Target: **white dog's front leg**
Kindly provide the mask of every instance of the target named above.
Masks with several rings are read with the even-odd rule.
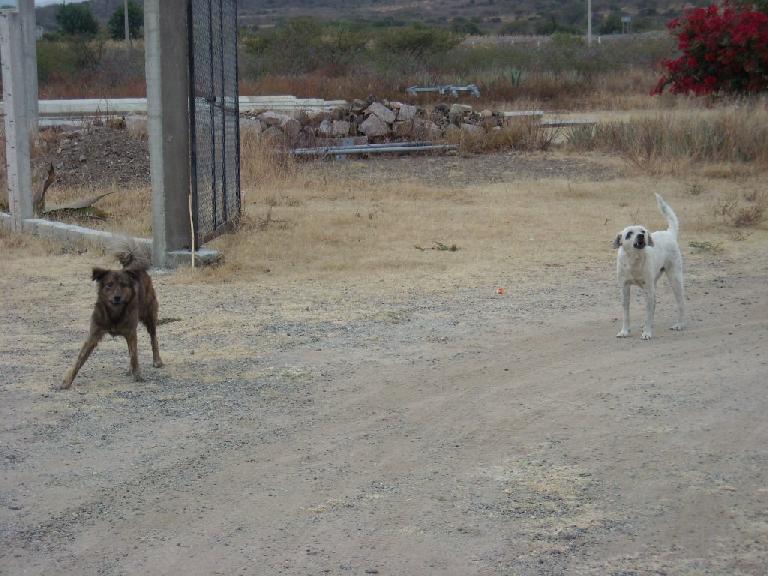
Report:
[[[621,295],[623,310],[623,322],[622,327],[617,336],[619,338],[624,338],[630,335],[630,283],[624,283],[621,288]]]
[[[641,336],[643,340],[648,340],[652,338],[656,298],[655,297],[655,290],[654,281],[646,282],[646,313],[643,331]]]

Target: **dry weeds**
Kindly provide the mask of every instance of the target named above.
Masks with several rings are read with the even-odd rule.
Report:
[[[678,110],[631,116],[628,120],[599,122],[595,127],[579,127],[571,131],[567,140],[567,148],[573,151],[598,151],[621,154],[627,161],[643,171],[655,174],[686,174],[693,166],[742,165],[751,169],[765,170],[768,166],[768,111],[764,101],[736,103],[712,109],[683,108]]]
[[[722,246],[724,253],[741,250],[768,238],[765,216],[768,204],[762,180],[768,157],[758,140],[768,115],[765,111],[731,108],[724,110],[684,110],[668,115],[670,136],[658,134],[664,117],[644,122],[652,147],[644,149],[656,168],[627,171],[623,177],[601,182],[552,178],[466,186],[446,186],[395,172],[388,179],[374,178],[363,161],[341,174],[334,163],[302,163],[261,144],[255,136],[244,131],[242,145],[243,220],[238,230],[212,243],[226,254],[226,263],[218,268],[184,273],[179,278],[207,281],[255,281],[269,283],[330,281],[334,284],[434,289],[463,285],[504,284],[524,278],[545,267],[578,268],[611,260],[610,241],[617,230],[635,221],[655,229],[666,226],[653,201],[652,192],[661,191],[678,213],[682,223],[682,242]],[[151,235],[150,191],[146,189],[123,189],[96,204],[107,220],[90,220],[85,225],[146,237]],[[695,137],[683,138],[686,127],[696,127],[698,121],[725,129],[728,139],[700,154],[697,162],[685,159],[685,152],[702,142]],[[89,190],[53,189],[48,201],[51,206],[91,194]],[[533,149],[544,147],[532,130],[511,130],[498,138],[516,137]],[[473,171],[472,157],[456,160],[460,170]],[[423,249],[441,245],[458,247],[456,251]],[[2,248],[12,249],[15,242],[4,237]],[[675,155],[671,160],[660,151]]]
[[[717,205],[734,193],[744,205],[759,205],[760,177],[743,175],[734,181],[697,175],[694,195],[689,181],[673,176],[655,177],[636,173],[602,183],[553,179],[461,187],[436,186],[396,174],[386,182],[352,170],[342,177],[328,162],[298,164],[246,140],[243,149],[244,219],[238,231],[213,242],[226,256],[226,263],[220,268],[189,273],[204,281],[256,280],[260,282],[336,281],[349,284],[432,288],[505,282],[524,278],[549,265],[576,268],[611,259],[610,241],[617,230],[632,222],[640,222],[656,230],[667,226],[656,207],[652,192],[660,190],[680,215],[684,241],[711,242],[734,250],[733,227],[746,224],[716,214]],[[757,241],[767,238],[764,220],[755,219],[748,224],[755,233],[748,240]],[[437,245],[456,246],[457,251],[424,249]],[[466,159],[466,169],[472,170],[471,159]]]

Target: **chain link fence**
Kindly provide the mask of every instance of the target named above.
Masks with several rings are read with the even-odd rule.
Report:
[[[191,182],[195,239],[198,246],[212,239],[233,226],[239,220],[241,205],[240,184],[239,123],[237,54],[237,0],[188,0],[189,39],[191,158]]]

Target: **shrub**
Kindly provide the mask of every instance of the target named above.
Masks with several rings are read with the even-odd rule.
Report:
[[[688,9],[682,17],[671,21],[668,26],[672,34],[676,36],[681,56],[673,60],[667,60],[662,63],[666,71],[652,93],[661,94],[668,85],[673,93],[691,93],[702,95],[720,92],[741,94],[758,92],[768,89],[768,14],[754,10],[744,10],[727,6],[722,10],[714,5],[707,8]]]
[[[353,26],[343,23],[332,25],[324,25],[313,19],[307,18],[296,18],[288,21],[282,26],[273,31],[246,36],[243,41],[248,54],[253,57],[259,73],[268,72],[284,74],[302,74],[322,69],[330,75],[336,75],[346,69],[360,53],[365,52],[367,37]]]
[[[462,37],[447,30],[419,25],[414,25],[404,28],[387,30],[376,42],[377,49],[392,53],[420,58],[437,54],[444,54],[459,45],[462,40]]]
[[[612,34],[622,32],[622,13],[614,10],[607,15],[600,24],[598,30],[599,34]]]
[[[89,7],[87,4],[69,4],[60,6],[56,14],[56,20],[61,32],[65,35],[72,36],[95,36],[98,31],[98,24]]]
[[[451,20],[450,28],[454,33],[459,34],[481,35],[484,33],[476,21],[466,19],[462,17],[458,17]]]

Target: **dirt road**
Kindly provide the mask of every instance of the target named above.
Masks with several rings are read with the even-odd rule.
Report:
[[[124,342],[106,341],[95,354],[69,393],[50,392],[73,358],[85,333],[90,299],[80,302],[89,258],[58,256],[2,264],[0,321],[2,420],[0,451],[0,574],[226,574],[537,575],[766,574],[768,559],[768,255],[755,251],[736,260],[694,259],[689,264],[690,329],[682,333],[669,332],[674,307],[668,285],[660,290],[656,339],[642,343],[637,334],[640,306],[633,300],[635,337],[616,340],[618,304],[610,262],[596,268],[551,269],[527,286],[510,285],[506,297],[495,296],[492,287],[460,288],[435,296],[404,293],[372,302],[350,289],[328,303],[308,291],[291,294],[251,284],[187,286],[157,275],[163,317],[179,318],[161,329],[165,369],[152,369],[145,333],[138,343],[147,381],[130,383]]]

